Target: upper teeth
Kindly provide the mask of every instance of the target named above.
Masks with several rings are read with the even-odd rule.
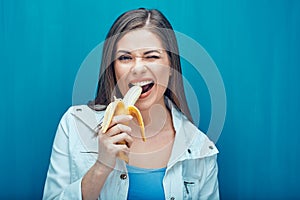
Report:
[[[148,84],[152,83],[154,81],[140,81],[142,82],[137,82],[131,84],[133,85],[138,86],[142,86],[141,87]]]

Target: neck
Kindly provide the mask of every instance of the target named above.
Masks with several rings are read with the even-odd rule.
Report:
[[[172,121],[170,112],[165,105],[164,103],[162,107],[162,105],[156,105],[152,106],[150,110],[145,114],[147,114],[145,117],[145,130],[148,138],[156,135],[161,132],[169,129],[172,128]]]
[[[145,127],[146,138],[151,137],[156,135],[163,131],[171,129],[173,129],[173,127],[171,115],[169,110],[166,106],[164,102],[165,101],[163,101],[158,104],[155,104],[148,108],[150,109],[141,110],[141,114],[142,114]]]

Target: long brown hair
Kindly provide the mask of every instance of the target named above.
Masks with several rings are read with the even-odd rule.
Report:
[[[192,120],[191,115],[187,104],[183,86],[181,65],[180,60],[178,46],[175,34],[170,23],[164,15],[159,11],[155,9],[150,10],[142,8],[133,10],[124,13],[117,18],[110,29],[106,37],[103,48],[100,72],[96,96],[95,100],[89,103],[90,107],[96,110],[103,109],[103,105],[108,105],[112,100],[114,95],[118,97],[122,95],[121,94],[116,86],[116,81],[114,69],[115,50],[117,42],[127,33],[130,31],[141,28],[147,28],[161,39],[162,44],[166,50],[169,58],[171,71],[175,71],[170,77],[168,86],[165,92],[165,97],[166,95],[191,122]]]

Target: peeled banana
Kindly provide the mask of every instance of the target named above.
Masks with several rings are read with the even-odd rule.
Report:
[[[101,125],[101,129],[102,133],[105,133],[108,129],[111,123],[113,116],[124,114],[127,115],[131,115],[136,118],[140,128],[142,140],[145,142],[146,141],[144,125],[143,119],[141,114],[137,107],[134,106],[134,105],[138,99],[142,92],[142,88],[139,86],[132,86],[125,95],[123,99],[118,99],[115,97],[114,101],[110,103],[107,107],[105,112],[104,115],[103,121]],[[128,162],[128,157],[124,154],[119,154],[119,157],[127,162]],[[123,145],[127,142],[123,141],[122,143]]]

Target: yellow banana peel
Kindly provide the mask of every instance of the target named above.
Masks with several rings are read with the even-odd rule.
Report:
[[[112,102],[108,105],[104,114],[104,116],[103,121],[101,125],[101,129],[102,133],[106,133],[111,123],[113,116],[121,115],[123,114],[127,115],[131,115],[135,118],[136,118],[140,128],[142,140],[145,142],[146,140],[144,126],[144,124],[142,116],[138,108],[134,106],[140,95],[141,95],[142,89],[140,86],[132,86],[125,95],[123,99],[119,99],[115,98],[113,102]],[[118,156],[122,159],[126,161],[128,163],[129,159],[128,158],[124,153],[120,153]],[[122,140],[121,144],[125,144],[127,142],[123,141]]]

